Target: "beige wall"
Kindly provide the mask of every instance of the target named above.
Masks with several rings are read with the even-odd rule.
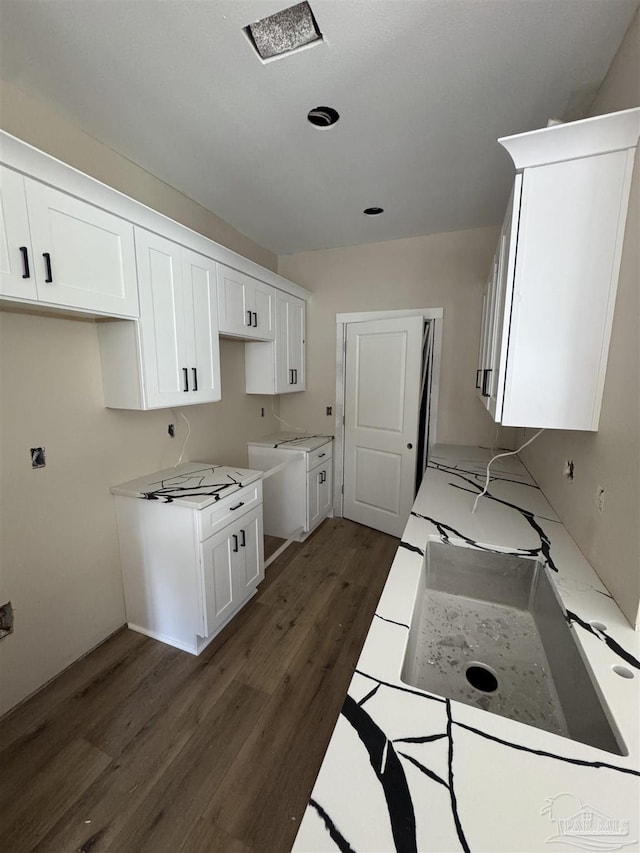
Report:
[[[631,623],[640,628],[640,303],[640,155],[636,159],[620,274],[599,431],[595,433],[551,431],[544,434],[522,454],[525,462],[581,549],[598,573]],[[640,18],[637,14],[623,42],[591,110],[593,116],[640,105]],[[575,480],[570,484],[562,475],[565,460],[574,460]],[[606,490],[602,513],[596,509],[595,497],[598,485]]]
[[[0,643],[0,713],[22,699],[125,622],[125,616],[114,511],[109,490],[110,485],[176,464],[188,428],[178,412],[190,419],[191,433],[184,459],[246,465],[246,441],[278,428],[270,413],[273,398],[247,396],[244,392],[244,346],[241,342],[221,341],[223,400],[219,403],[150,412],[129,412],[104,409],[95,323],[6,312],[0,314],[0,455],[1,581],[3,600],[11,600],[15,609],[15,632]],[[45,469],[31,469],[29,449],[35,446],[45,446],[47,463]],[[177,438],[168,437],[167,424],[176,423]],[[267,417],[259,417],[264,405]]]
[[[491,227],[279,257],[279,272],[311,290],[313,294],[307,322],[307,394],[282,397],[282,417],[291,424],[315,431],[333,431],[333,419],[325,415],[326,406],[335,404],[336,377],[335,364],[336,313],[362,312],[386,309],[444,307],[443,343],[437,430],[437,440],[441,442],[492,446],[497,428],[478,400],[474,390],[479,342],[483,288],[498,237],[498,228]],[[512,430],[503,430],[497,441],[502,446],[511,446]]]
[[[275,272],[277,263],[276,255],[253,242],[216,215],[63,119],[47,105],[25,94],[9,83],[0,81],[0,128],[167,216]]]
[[[106,637],[125,621],[116,529],[109,485],[175,464],[187,427],[171,410],[138,413],[104,409],[95,323],[6,312],[0,314],[0,602],[11,600],[15,609],[15,632],[0,643],[0,713],[14,705]],[[276,268],[275,256],[253,243],[217,217],[61,119],[50,108],[3,84],[0,93],[0,122],[2,128],[272,270]],[[272,399],[244,395],[244,348],[240,342],[222,341],[223,402],[183,408],[193,428],[184,459],[246,465],[246,441],[279,428],[271,413]],[[48,466],[39,470],[31,469],[29,448],[44,445]],[[169,421],[177,424],[178,437],[171,440],[166,433]],[[268,416],[259,417],[263,405]]]

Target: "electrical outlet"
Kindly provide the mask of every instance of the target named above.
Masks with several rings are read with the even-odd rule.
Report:
[[[596,507],[599,512],[603,512],[604,506],[605,493],[605,489],[598,485],[596,489],[595,502]]]
[[[175,437],[175,426],[173,423],[169,423],[167,431],[169,436],[173,438]]]
[[[33,468],[42,468],[46,466],[45,453],[44,447],[30,448],[31,463]]]
[[[332,414],[332,406],[327,406],[326,409],[326,414],[327,416],[331,416]]]
[[[568,481],[572,483],[574,479],[575,467],[573,460],[567,460],[564,465],[563,470],[563,475]]]
[[[8,602],[0,606],[0,640],[14,631],[14,611],[11,602]]]

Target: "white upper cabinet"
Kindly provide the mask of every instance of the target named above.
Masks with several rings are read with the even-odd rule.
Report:
[[[276,395],[306,390],[305,365],[305,301],[281,291],[275,291],[275,338],[273,342],[265,343],[246,343],[245,348],[245,361],[246,393]]]
[[[218,300],[220,333],[235,337],[260,340],[273,340],[275,333],[275,290],[270,285],[218,263]]]
[[[276,295],[276,329],[275,352],[276,378],[276,394],[305,390],[306,384],[304,350],[305,320],[305,301],[281,292]]]
[[[135,233],[139,280],[141,317],[136,323],[106,323],[99,326],[105,405],[116,408],[147,409],[212,402],[221,399],[216,293],[216,266],[215,262],[151,232],[136,227]]]
[[[603,391],[634,155],[640,129],[640,108],[553,127],[500,140],[513,158],[518,174],[493,264],[485,299],[476,389],[495,420],[506,426],[584,430],[597,430]]]
[[[37,293],[25,194],[24,179],[21,175],[5,167],[0,165],[0,292],[3,296],[14,297],[18,299],[37,300]]]
[[[132,224],[121,218],[40,182],[23,176],[3,166],[1,170],[2,216],[0,243],[0,262],[2,274],[2,296],[13,299],[34,301],[43,304],[114,316],[138,317],[137,283]]]
[[[514,214],[514,198],[520,199],[522,178],[519,173],[515,178],[514,190],[510,198],[485,293],[481,339],[480,355],[476,377],[476,388],[484,404],[494,418],[502,409],[504,383],[499,380],[504,374],[508,348],[509,320],[506,307],[511,305],[513,292],[513,272],[516,254],[511,249],[517,239],[518,218]]]

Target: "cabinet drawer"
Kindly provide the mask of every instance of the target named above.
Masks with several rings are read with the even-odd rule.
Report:
[[[243,488],[222,501],[213,504],[198,512],[199,541],[203,541],[240,516],[262,503],[262,480],[260,479]]]
[[[321,463],[326,462],[332,458],[333,441],[330,441],[313,451],[307,454],[307,471],[309,471],[317,465]]]

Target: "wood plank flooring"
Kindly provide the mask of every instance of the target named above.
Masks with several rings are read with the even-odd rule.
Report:
[[[19,853],[101,853],[285,853],[290,850],[399,540],[342,519],[328,519],[305,543],[292,545],[271,565],[256,597],[198,658],[123,629],[0,722],[0,849]]]

